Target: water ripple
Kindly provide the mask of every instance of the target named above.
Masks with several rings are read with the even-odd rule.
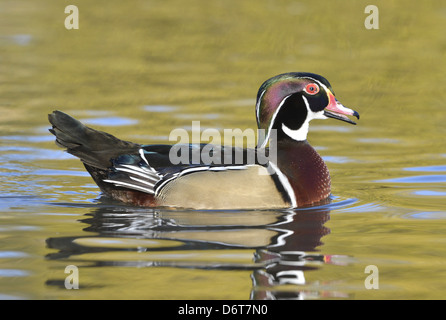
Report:
[[[28,257],[28,254],[24,253],[25,252],[15,251],[0,251],[0,259],[8,259],[21,258]]]
[[[323,156],[323,160],[327,162],[338,163],[343,163],[354,162],[355,160],[347,158],[349,157],[337,156]]]
[[[107,126],[124,126],[133,125],[137,123],[138,123],[138,121],[134,119],[127,118],[121,117],[104,117],[100,118],[91,118],[83,119],[82,122],[86,122],[85,123],[90,125]]]
[[[446,196],[446,192],[442,192],[429,190],[419,190],[412,193],[415,195],[421,196],[436,197],[444,197]]]
[[[446,182],[446,175],[422,175],[420,176],[403,177],[376,181],[379,182],[383,182],[402,183],[442,183]]]
[[[418,212],[405,214],[404,217],[408,218],[419,219],[446,219],[446,212],[438,211],[430,211],[428,212]]]
[[[30,274],[30,272],[24,270],[16,269],[0,269],[0,277],[22,277],[29,276]]]
[[[143,110],[150,112],[172,112],[178,109],[179,108],[174,106],[160,105],[147,105],[143,107]]]
[[[430,166],[414,167],[404,168],[404,170],[409,171],[414,171],[433,172],[446,172],[446,165],[440,165],[436,166]]]
[[[39,148],[18,146],[4,146],[0,148],[0,152],[2,152],[2,162],[26,161],[30,161],[52,159],[63,159],[61,160],[72,158],[72,156],[59,150],[55,150]]]

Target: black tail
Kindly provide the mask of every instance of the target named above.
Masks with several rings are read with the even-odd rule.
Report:
[[[48,130],[56,136],[56,144],[62,148],[66,148],[69,153],[77,157],[88,166],[104,170],[110,167],[112,164],[111,160],[122,154],[130,154],[137,153],[140,145],[134,143],[121,140],[107,133],[90,128],[84,125],[79,121],[64,113],[59,111],[55,111],[47,116],[53,128]]]

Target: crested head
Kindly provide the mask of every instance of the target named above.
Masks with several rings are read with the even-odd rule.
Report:
[[[313,119],[326,119],[330,117],[356,124],[344,115],[353,115],[359,118],[359,114],[355,111],[344,107],[336,99],[330,84],[324,77],[313,73],[299,72],[292,72],[278,75],[267,80],[262,84],[257,94],[256,111],[256,116],[258,128],[265,130],[265,140],[261,146],[266,146],[272,129],[277,129],[279,138],[284,136],[299,141],[306,140],[309,122]]]

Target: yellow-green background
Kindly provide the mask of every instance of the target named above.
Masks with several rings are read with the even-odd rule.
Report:
[[[53,258],[58,251],[47,244],[47,238],[73,239],[95,237],[96,246],[103,246],[100,233],[88,230],[88,218],[95,215],[99,192],[78,161],[57,150],[48,131],[47,114],[56,108],[87,121],[102,120],[94,126],[125,139],[143,143],[166,143],[171,130],[179,127],[190,128],[192,120],[201,121],[202,128],[255,128],[254,104],[258,87],[267,78],[283,72],[300,71],[319,73],[330,81],[339,100],[360,113],[361,117],[356,127],[332,120],[312,122],[308,139],[324,157],[331,172],[335,202],[348,203],[331,209],[330,219],[325,225],[331,233],[323,237],[317,254],[346,256],[347,262],[341,265],[324,264],[306,273],[306,285],[286,287],[278,290],[318,292],[311,297],[406,299],[445,298],[446,167],[445,113],[446,53],[446,5],[439,1],[234,1],[49,1],[2,0],[0,4],[0,193],[0,298],[49,299],[106,298],[183,299],[248,299],[253,288],[250,276],[257,266],[252,259],[255,248],[265,246],[265,230],[247,229],[239,245],[222,250],[185,250],[190,256],[179,256],[162,241],[154,243],[165,255],[152,255],[151,250],[90,252],[85,241],[71,254],[75,240],[69,241],[67,256]],[[235,220],[235,225],[245,226],[257,222],[262,213],[239,213],[243,221],[238,222],[234,215],[183,212],[166,217],[191,228],[189,238],[202,242],[231,241],[233,234],[195,228],[196,221],[210,219],[209,225]],[[171,261],[174,257],[190,267],[160,266],[149,267],[100,264],[107,261]],[[67,264],[79,265],[81,290],[66,290],[63,285],[64,269]],[[364,290],[364,268],[372,263],[380,269],[380,290]],[[71,3],[79,8],[79,30],[64,29],[65,7]],[[366,30],[364,8],[370,4],[379,7],[379,30]],[[164,238],[162,233],[133,235],[134,239]],[[146,244],[124,242],[121,246],[134,249]],[[113,234],[118,242],[132,237]],[[159,214],[150,211],[146,214],[157,218]]]

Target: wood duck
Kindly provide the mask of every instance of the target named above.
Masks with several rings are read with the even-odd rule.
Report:
[[[90,128],[63,112],[55,111],[48,116],[52,127],[51,131],[56,137],[56,144],[80,159],[102,192],[109,197],[134,205],[152,207],[173,207],[199,209],[232,209],[291,208],[315,205],[328,202],[331,191],[331,182],[329,172],[322,158],[307,141],[310,120],[331,118],[357,124],[346,116],[354,116],[359,119],[359,114],[338,102],[329,82],[322,76],[313,73],[293,72],[278,75],[269,79],[262,84],[257,94],[256,113],[258,128],[264,132],[264,139],[253,149],[201,144],[181,145],[190,151],[188,161],[177,163],[171,159],[176,145],[144,145],[121,140],[107,133]],[[219,161],[193,160],[193,152],[211,155],[219,154]],[[242,160],[235,161],[236,154],[243,155]],[[276,156],[271,157],[273,149]]]

